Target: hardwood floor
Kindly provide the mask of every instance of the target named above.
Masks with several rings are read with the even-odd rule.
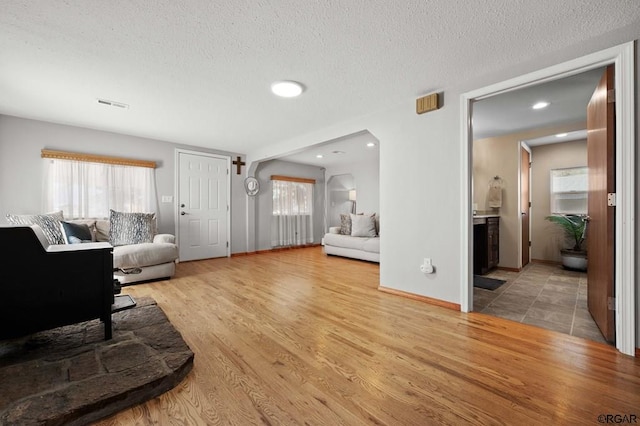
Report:
[[[479,313],[466,314],[378,291],[379,265],[324,255],[319,247],[258,255],[180,263],[174,279],[126,287],[122,291],[134,296],[150,296],[155,299],[195,353],[195,366],[185,381],[166,394],[101,421],[99,425],[204,424],[337,425],[384,424],[390,425],[467,424],[597,424],[599,414],[640,415],[640,360],[620,354],[611,346]]]

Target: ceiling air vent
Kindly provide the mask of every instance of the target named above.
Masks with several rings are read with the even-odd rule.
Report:
[[[105,105],[119,108],[124,109],[128,109],[129,105],[124,103],[118,102],[102,99],[97,99],[97,102],[102,105]]]

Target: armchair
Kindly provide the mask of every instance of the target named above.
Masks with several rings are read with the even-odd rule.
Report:
[[[49,245],[40,226],[26,226],[0,227],[0,240],[8,249],[2,257],[3,271],[0,280],[0,339],[14,338],[62,326],[99,318],[104,324],[105,340],[112,339],[111,306],[114,301],[113,261],[112,246],[106,242],[67,245]]]

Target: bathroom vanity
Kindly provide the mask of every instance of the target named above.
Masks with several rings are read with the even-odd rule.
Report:
[[[498,266],[499,260],[499,215],[491,214],[478,214],[473,216],[474,252],[473,273],[477,275],[482,275],[486,274],[493,269]]]

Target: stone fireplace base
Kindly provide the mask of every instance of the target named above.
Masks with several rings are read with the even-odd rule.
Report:
[[[113,326],[113,340],[104,341],[103,326],[99,319],[34,334],[23,338],[0,341],[0,424],[85,424],[108,416],[123,409],[151,399],[176,386],[189,372],[193,365],[193,353],[152,298],[136,297],[137,307],[112,314]]]

